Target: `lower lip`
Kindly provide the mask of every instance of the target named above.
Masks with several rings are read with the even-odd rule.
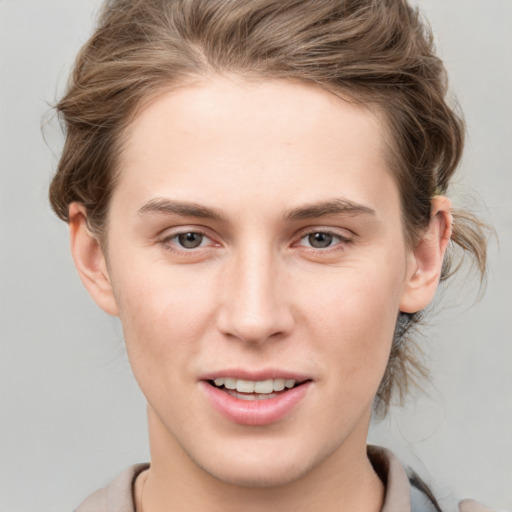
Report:
[[[214,409],[220,413],[227,419],[232,422],[243,425],[256,426],[268,425],[276,422],[284,418],[291,413],[294,408],[298,405],[305,396],[311,384],[311,380],[287,391],[283,392],[272,398],[257,400],[245,400],[234,397],[222,390],[211,385],[205,381],[201,381],[200,383]]]

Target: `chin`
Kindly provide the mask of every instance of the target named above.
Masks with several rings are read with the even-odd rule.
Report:
[[[209,472],[211,476],[228,484],[239,487],[252,488],[272,488],[285,486],[299,479],[308,472],[308,468],[300,467],[296,465],[291,467],[284,467],[281,465],[276,465],[276,467],[262,468],[249,467],[243,464],[244,467],[235,468],[231,466],[228,471],[219,468],[209,469],[203,467],[204,470]]]
[[[275,449],[267,453],[263,450],[248,453],[241,451],[230,456],[208,461],[195,461],[200,468],[216,479],[237,487],[254,488],[269,488],[286,486],[298,480],[310,472],[312,468],[322,462],[309,454],[290,451],[283,448]]]

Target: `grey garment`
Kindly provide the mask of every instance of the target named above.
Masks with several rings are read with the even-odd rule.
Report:
[[[436,512],[436,508],[424,493],[410,484],[406,471],[396,457],[388,449],[372,446],[368,446],[368,455],[375,469],[385,486],[386,491],[385,500],[381,512]],[[75,512],[136,512],[133,493],[134,483],[138,475],[148,468],[150,464],[139,464],[131,467],[121,474],[107,486],[95,492],[79,505]],[[459,512],[492,512],[491,510],[475,502],[465,500],[459,505]]]
[[[413,485],[417,477],[413,478],[409,477],[398,459],[388,450],[382,447],[368,446],[368,456],[376,472],[379,476],[386,486],[386,495],[383,507],[382,512],[404,511],[411,512],[439,512],[439,510],[429,498],[426,493],[421,490],[421,486],[417,483],[418,487]],[[417,480],[422,483],[420,479]]]
[[[412,512],[438,512],[438,509],[434,505],[430,499],[421,491],[417,487],[411,486],[410,498],[411,502],[411,506]]]

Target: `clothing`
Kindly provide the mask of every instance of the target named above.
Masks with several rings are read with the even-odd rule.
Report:
[[[438,510],[429,498],[419,489],[411,483],[404,468],[395,456],[387,449],[374,446],[368,446],[368,455],[377,473],[383,482],[386,490],[385,499],[381,512],[434,512]],[[139,464],[131,467],[120,475],[106,487],[92,493],[74,512],[135,512],[135,507],[133,495],[133,488],[136,477],[150,466],[149,464]],[[465,500],[459,504],[459,512],[492,512],[492,510],[471,500]]]

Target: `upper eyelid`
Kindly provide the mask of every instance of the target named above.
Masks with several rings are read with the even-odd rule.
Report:
[[[195,226],[191,225],[189,226],[185,226],[167,227],[159,232],[156,237],[160,239],[164,239],[171,238],[178,236],[182,234],[191,233],[195,233],[200,234],[209,238],[212,238],[211,231],[205,227],[201,226]]]
[[[341,237],[345,237],[345,235],[339,231],[335,229],[311,229],[313,230],[308,230],[304,233],[304,237],[305,236],[309,234],[319,233],[323,233],[337,236]]]
[[[330,254],[334,251],[335,252],[346,249],[348,245],[354,243],[355,236],[343,234],[336,230],[322,229],[316,228],[300,233],[291,244],[290,248],[299,248],[305,251],[316,254]],[[319,248],[304,244],[302,241],[310,235],[317,233],[324,233],[338,238],[339,240],[334,242],[333,244],[326,247]]]
[[[188,248],[182,247],[176,242],[176,238],[181,235],[189,233],[195,233],[200,235],[208,239],[210,243],[216,244],[214,238],[204,231],[206,230],[196,228],[192,229],[181,229],[177,228],[171,231],[167,229],[162,231],[157,237],[157,242],[164,245],[166,244],[173,245],[176,251],[190,252],[195,251],[207,248],[204,246],[199,246],[195,248]]]
[[[324,227],[308,227],[310,228],[305,228],[299,231],[296,236],[297,239],[301,239],[311,234],[318,233],[323,233],[339,237],[346,240],[353,239],[357,237],[356,233],[351,230],[346,228]]]

